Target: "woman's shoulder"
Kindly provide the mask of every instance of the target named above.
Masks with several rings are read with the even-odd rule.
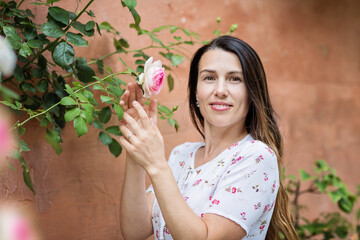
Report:
[[[249,135],[248,136],[242,144],[239,144],[238,149],[238,153],[241,155],[252,157],[269,158],[277,159],[275,152],[272,148],[271,148],[265,143],[259,140],[254,139],[254,138]]]

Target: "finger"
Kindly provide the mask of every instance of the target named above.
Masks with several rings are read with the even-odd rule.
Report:
[[[146,112],[140,104],[136,101],[135,101],[132,103],[137,112],[143,127],[147,127],[150,126],[151,123],[149,118]]]
[[[125,113],[124,114],[123,118],[129,126],[133,131],[132,131],[135,135],[140,136],[141,132],[141,127],[134,118],[132,118],[129,114]]]
[[[123,125],[121,125],[120,128],[122,134],[128,142],[131,142],[131,139],[135,137],[135,136],[131,130],[127,127]]]
[[[121,145],[121,146],[125,148],[127,152],[132,152],[133,150],[133,145],[132,147],[131,143],[128,142],[125,137],[121,136],[119,138],[119,142]]]
[[[150,102],[149,109],[149,116],[152,123],[156,125],[157,123],[157,100],[155,99]]]
[[[121,98],[120,103],[124,110],[125,112],[128,108],[128,100],[130,92],[127,90],[123,93],[123,94]]]
[[[137,84],[135,84],[136,99],[134,99],[140,103],[140,105],[144,106],[144,100],[143,93],[139,85]]]
[[[135,99],[135,85],[133,83],[129,83],[128,86],[129,94],[128,105],[130,109],[132,107],[132,103]]]

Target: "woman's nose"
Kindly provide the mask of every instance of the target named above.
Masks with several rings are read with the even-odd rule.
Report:
[[[214,94],[218,97],[226,97],[228,94],[228,86],[226,85],[226,81],[222,80],[219,80],[216,85],[214,90]]]

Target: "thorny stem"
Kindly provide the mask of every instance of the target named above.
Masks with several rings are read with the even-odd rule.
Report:
[[[44,111],[41,112],[37,114],[30,117],[22,122],[21,123],[17,122],[13,128],[15,129],[20,127],[32,119],[47,113],[48,112],[52,109],[59,105],[61,102],[61,100],[49,108]],[[108,78],[118,75],[123,74],[131,74],[131,73],[127,71],[123,71],[121,72],[115,73],[107,76],[99,80],[94,82],[74,91],[76,93],[86,88],[99,83],[103,81]]]

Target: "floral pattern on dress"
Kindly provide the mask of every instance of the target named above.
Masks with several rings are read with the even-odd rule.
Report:
[[[247,234],[245,238],[251,240],[264,240],[273,211],[276,199],[278,188],[279,176],[276,155],[272,149],[260,141],[254,139],[249,135],[242,140],[231,145],[215,158],[198,168],[194,169],[194,157],[198,149],[204,145],[204,143],[187,143],[178,146],[172,151],[168,162],[177,181],[179,189],[189,207],[202,219],[206,213],[211,213],[223,216],[241,225]],[[157,201],[154,201],[153,211],[159,215],[152,219],[155,236],[158,239],[162,239],[169,240],[173,239],[166,225],[161,213],[160,207]],[[150,187],[148,193],[152,188]]]

